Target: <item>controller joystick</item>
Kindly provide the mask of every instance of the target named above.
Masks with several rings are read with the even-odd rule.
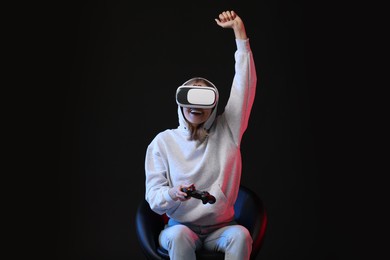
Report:
[[[204,204],[208,203],[213,204],[216,202],[216,198],[208,192],[206,191],[200,191],[196,190],[194,185],[192,185],[186,188],[182,188],[181,190],[187,194],[186,198],[191,197],[202,200],[203,204]]]

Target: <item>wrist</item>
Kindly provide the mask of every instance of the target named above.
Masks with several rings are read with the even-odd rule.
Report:
[[[243,40],[247,39],[247,36],[245,28],[243,25],[244,24],[240,24],[233,27],[233,28],[235,36],[238,39],[245,39]]]
[[[175,195],[174,188],[170,188],[168,191],[168,195],[172,198],[171,199],[176,201],[178,199]]]

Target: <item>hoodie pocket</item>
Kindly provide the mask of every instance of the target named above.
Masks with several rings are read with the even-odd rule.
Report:
[[[209,191],[208,192],[215,197],[216,200],[214,204],[210,204],[208,203],[205,205],[211,209],[216,212],[223,213],[229,209],[228,200],[225,195],[221,189],[219,185],[213,185]]]

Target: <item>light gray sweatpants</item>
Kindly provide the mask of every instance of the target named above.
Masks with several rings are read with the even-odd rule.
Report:
[[[234,222],[221,226],[209,226],[205,227],[189,225],[183,225],[171,219],[161,232],[159,238],[159,242],[162,247],[168,251],[171,260],[195,260],[196,258],[195,251],[203,246],[206,250],[225,252],[225,260],[249,260],[250,255],[252,248],[252,239],[248,230],[244,226],[236,224]]]

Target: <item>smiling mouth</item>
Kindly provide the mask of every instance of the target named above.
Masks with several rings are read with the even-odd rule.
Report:
[[[203,114],[203,111],[196,109],[190,109],[190,113],[195,115],[199,115]]]

